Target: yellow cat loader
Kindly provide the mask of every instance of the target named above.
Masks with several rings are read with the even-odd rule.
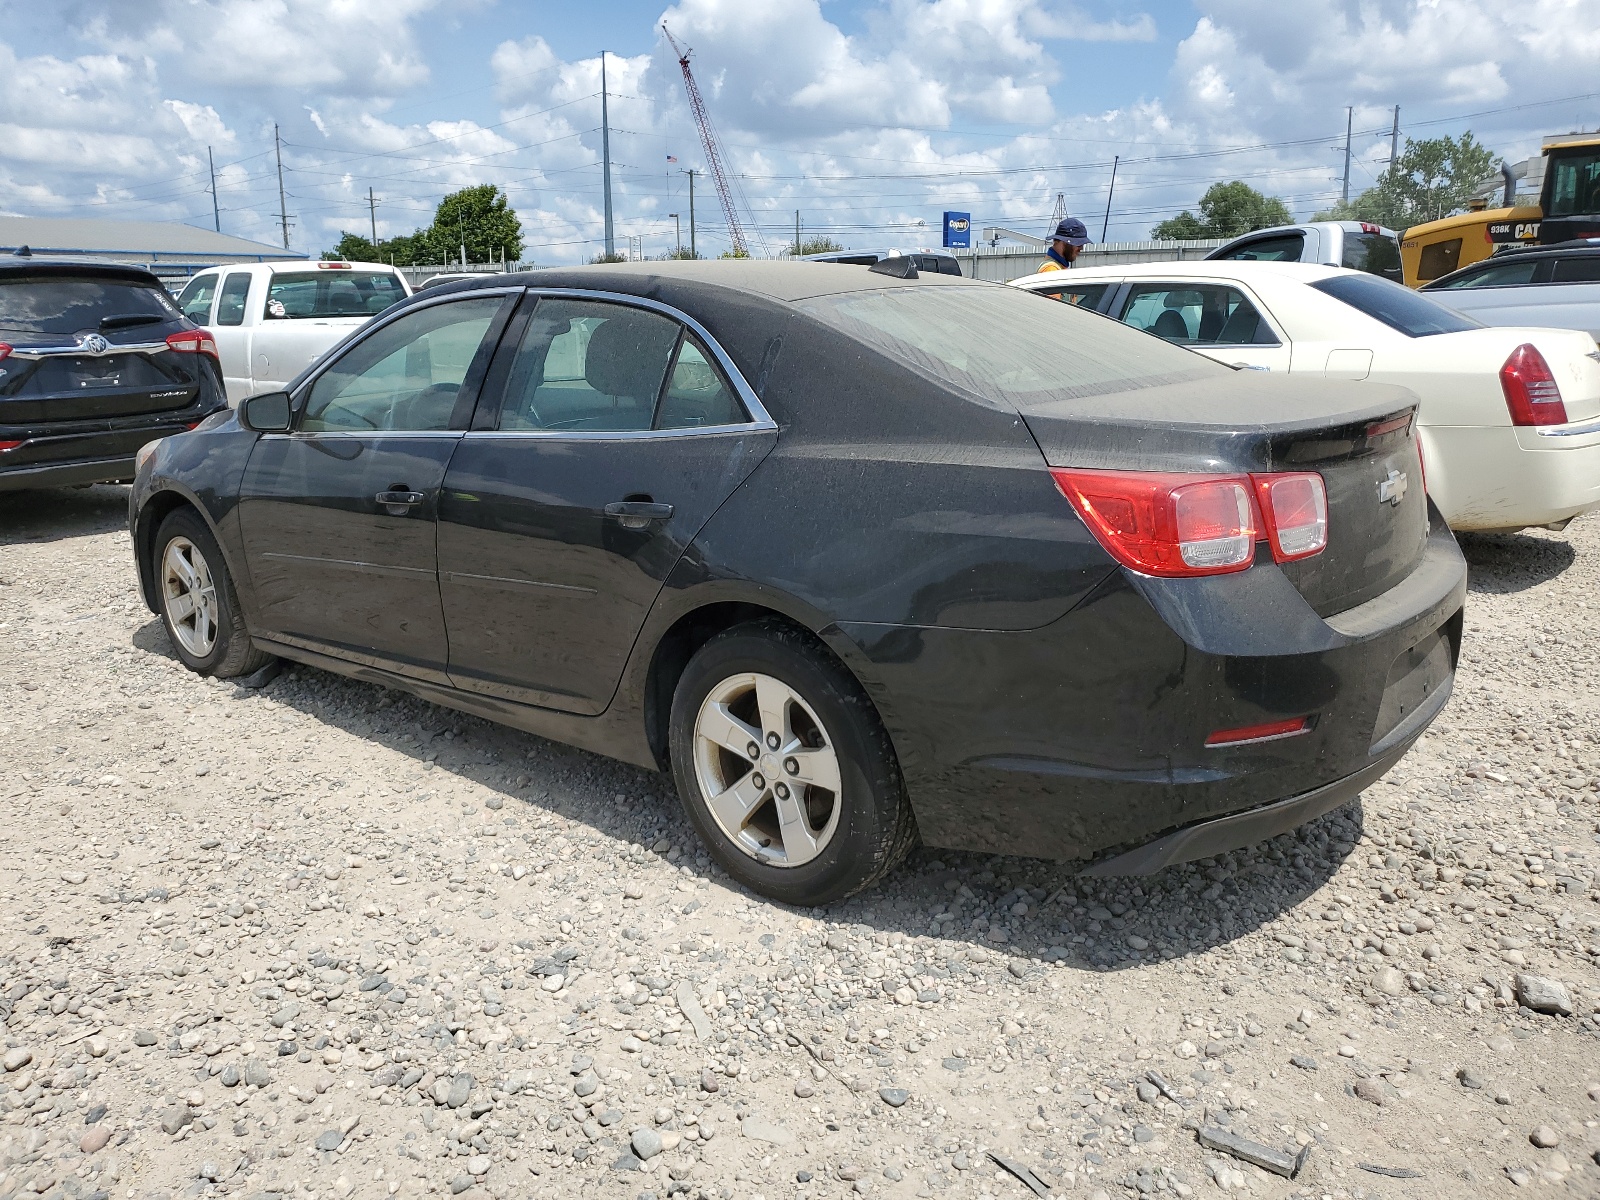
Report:
[[[1485,258],[1504,245],[1553,244],[1577,238],[1600,237],[1600,132],[1558,135],[1545,139],[1542,151],[1545,162],[1539,205],[1514,205],[1515,183],[1508,167],[1501,167],[1506,177],[1505,207],[1472,211],[1411,227],[1400,241],[1404,282],[1413,288]]]

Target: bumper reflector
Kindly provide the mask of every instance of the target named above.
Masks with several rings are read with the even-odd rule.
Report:
[[[1205,743],[1207,747],[1232,746],[1277,740],[1294,736],[1307,732],[1310,728],[1310,720],[1306,716],[1292,719],[1233,729],[1217,731],[1208,736]]]

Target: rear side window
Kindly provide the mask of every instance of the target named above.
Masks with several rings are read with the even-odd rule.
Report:
[[[1340,266],[1394,279],[1400,278],[1401,263],[1398,242],[1395,238],[1381,234],[1371,233],[1353,233],[1345,232]]]
[[[1422,248],[1419,260],[1418,273],[1418,281],[1429,281],[1440,277],[1457,269],[1463,241],[1457,238],[1431,244]]]
[[[189,281],[178,297],[178,305],[185,317],[199,325],[210,324],[211,306],[214,298],[219,277],[213,274],[198,276]]]
[[[271,277],[263,315],[266,320],[298,319],[367,316],[379,313],[407,295],[398,277],[388,272],[325,271],[305,274],[277,274]]]
[[[1120,316],[1124,323],[1180,345],[1255,344],[1277,344],[1277,338],[1250,300],[1237,289],[1221,285],[1178,283],[1135,284]]]
[[[164,288],[111,278],[42,276],[8,276],[0,281],[0,328],[16,332],[67,335],[176,319],[178,310]],[[118,317],[133,318],[125,323],[107,319]]]
[[[1252,241],[1216,257],[1222,260],[1290,261],[1300,261],[1304,246],[1304,234],[1295,233]]]
[[[1385,279],[1363,274],[1338,276],[1316,282],[1310,285],[1411,338],[1482,328],[1481,324],[1450,309],[1427,296]]]
[[[996,408],[1031,410],[1034,405],[1070,398],[1094,397],[1202,378],[1231,369],[1062,304],[1044,303],[1016,288],[951,285],[947,286],[907,286],[818,297],[798,302],[798,309],[939,385],[970,395]],[[1003,329],[1003,338],[984,333]]]
[[[218,302],[215,321],[218,326],[239,326],[243,323],[250,284],[250,274],[240,272],[227,275],[223,284]]]
[[[1600,282],[1600,256],[1577,257],[1558,260],[1553,271],[1552,282],[1562,283],[1579,282]]]
[[[1437,285],[1437,290],[1495,287],[1532,283],[1539,264],[1536,260],[1524,259],[1515,261],[1491,265],[1456,279],[1443,282]]]

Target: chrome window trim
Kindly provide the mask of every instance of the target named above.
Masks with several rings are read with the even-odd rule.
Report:
[[[258,435],[263,439],[301,439],[324,438],[347,439],[397,438],[462,438],[467,430],[426,430],[416,431],[394,430],[339,430],[303,432],[296,430],[288,432],[269,432]]]
[[[169,350],[168,344],[164,341],[118,345],[109,344],[104,351],[96,352],[79,345],[67,346],[13,347],[8,357],[29,360],[35,360],[47,357],[100,357],[125,353],[151,353]]]

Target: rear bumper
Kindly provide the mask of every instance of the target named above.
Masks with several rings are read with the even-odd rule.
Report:
[[[0,491],[72,486],[133,479],[136,463],[131,455],[118,457],[34,464],[9,469],[0,464]]]
[[[923,841],[931,846],[1066,860],[1088,860],[1175,836],[1149,857],[1180,861],[1209,838],[1269,834],[1346,801],[1396,760],[1442,708],[1450,691],[1461,633],[1467,567],[1446,526],[1436,521],[1420,563],[1399,585],[1351,610],[1322,619],[1272,566],[1206,580],[1150,581],[1118,571],[1071,613],[1045,628],[1014,633],[840,624],[864,660],[859,669],[894,742]],[[1297,717],[1310,718],[1308,731],[1280,740],[1208,747],[1208,735]],[[1216,821],[1224,834],[1201,834]]]
[[[1425,446],[1430,494],[1452,528],[1461,531],[1511,530],[1563,521],[1600,506],[1600,420],[1547,429],[1503,427],[1424,427],[1421,431]]]

